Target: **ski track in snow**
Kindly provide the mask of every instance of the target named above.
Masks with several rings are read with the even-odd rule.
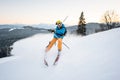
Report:
[[[58,64],[55,66],[52,65],[57,54],[57,45],[54,45],[52,49],[47,53],[47,58],[48,64],[51,66],[47,67],[45,66],[43,60],[45,52],[44,51],[45,47],[49,42],[52,38],[53,34],[44,34],[46,35],[38,34],[31,37],[20,40],[15,43],[14,42],[12,53],[14,56],[6,58],[0,59],[0,80],[119,80],[120,78],[120,58],[119,60],[120,54],[120,40],[120,28],[117,29],[115,29],[90,35],[85,37],[76,36],[72,36],[68,35],[64,38],[63,42],[65,42],[70,48],[70,50],[68,49],[63,45],[63,49]]]

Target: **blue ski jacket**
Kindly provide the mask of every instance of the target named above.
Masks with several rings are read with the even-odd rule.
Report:
[[[62,38],[63,39],[65,31],[65,27],[63,23],[62,25],[59,29],[58,25],[55,30],[54,37],[55,38]]]

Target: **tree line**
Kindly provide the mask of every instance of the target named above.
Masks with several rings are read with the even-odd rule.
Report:
[[[108,30],[114,28],[120,27],[120,18],[118,14],[113,10],[110,10],[106,11],[103,15],[100,20],[101,24],[100,23],[101,31]],[[85,17],[84,16],[84,12],[81,12],[79,19],[78,25],[78,29],[76,31],[78,35],[79,35],[79,34],[83,36],[86,35],[86,26],[85,28],[86,24]]]

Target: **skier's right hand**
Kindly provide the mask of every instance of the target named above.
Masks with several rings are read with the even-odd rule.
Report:
[[[55,30],[50,29],[47,31],[54,32],[55,32]]]

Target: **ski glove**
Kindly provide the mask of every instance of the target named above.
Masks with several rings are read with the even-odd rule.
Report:
[[[54,32],[55,32],[55,30],[50,29],[47,31]]]

